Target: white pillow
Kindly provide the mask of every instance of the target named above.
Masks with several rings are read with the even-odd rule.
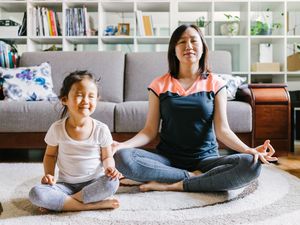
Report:
[[[3,91],[5,98],[4,100],[30,101],[52,100],[57,99],[57,95],[53,91],[53,84],[51,76],[51,67],[49,63],[45,62],[38,66],[26,67],[21,67],[12,69],[4,68],[0,68],[0,77],[4,80],[3,85]]]
[[[234,76],[227,74],[218,74],[216,75],[226,81],[227,93],[227,99],[230,100],[234,100],[235,98],[235,96],[239,86],[241,85],[247,80],[246,77]]]

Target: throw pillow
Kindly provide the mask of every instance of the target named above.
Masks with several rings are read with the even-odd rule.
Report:
[[[4,99],[3,88],[3,84],[4,80],[0,75],[0,100],[3,100]]]
[[[3,92],[6,100],[32,101],[51,100],[57,99],[56,94],[52,91],[53,85],[51,75],[51,67],[49,63],[45,62],[38,66],[26,67],[21,67],[13,69],[0,68],[0,78],[4,79],[3,86]]]
[[[234,100],[235,98],[236,93],[240,85],[241,85],[246,81],[246,77],[234,76],[227,74],[216,74],[224,80],[226,81],[227,93],[227,99],[230,100]]]

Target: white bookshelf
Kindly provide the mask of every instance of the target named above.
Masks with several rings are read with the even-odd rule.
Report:
[[[294,43],[300,43],[300,0],[191,0],[65,0],[14,0],[8,1],[0,0],[0,19],[11,19],[21,24],[24,11],[27,11],[27,36],[21,37],[15,35],[7,36],[0,32],[0,39],[10,40],[16,43],[20,52],[29,51],[41,51],[53,45],[61,47],[63,51],[119,51],[130,52],[153,51],[167,51],[170,35],[178,25],[185,23],[195,23],[196,19],[202,16],[211,23],[205,28],[206,42],[211,50],[226,50],[231,52],[233,60],[233,74],[246,77],[249,83],[255,82],[272,83],[287,83],[290,90],[300,89],[300,71],[287,71],[287,56],[293,54]],[[48,37],[36,36],[32,29],[32,9],[37,6],[50,8],[56,11],[61,24],[62,36]],[[92,36],[66,36],[66,8],[86,7],[92,23],[92,27],[98,32]],[[259,47],[260,43],[270,43],[273,47],[273,61],[280,64],[280,72],[251,72],[251,64],[259,62]],[[272,22],[281,24],[280,28],[273,31],[271,35],[251,35],[250,29],[254,19],[267,10],[272,14]],[[225,14],[237,15],[240,19],[239,24],[239,34],[232,36],[221,35],[220,27],[226,19]],[[142,11],[143,15],[150,15],[152,19],[153,31],[153,36],[139,36],[138,25],[136,21],[136,10]],[[118,23],[125,23],[130,25],[129,35],[104,36],[104,30],[109,24],[117,27]],[[289,11],[289,19],[295,18],[296,28],[292,30],[289,26],[287,15]]]

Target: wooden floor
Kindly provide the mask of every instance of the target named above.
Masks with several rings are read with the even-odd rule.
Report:
[[[278,163],[279,164],[276,164],[277,167],[286,171],[293,175],[298,176],[296,177],[300,178],[300,141],[297,141],[295,145],[295,151],[294,153],[290,153],[287,157],[280,157]]]

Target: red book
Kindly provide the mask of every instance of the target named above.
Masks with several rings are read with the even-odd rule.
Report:
[[[52,36],[58,36],[56,24],[55,19],[55,15],[53,10],[49,10],[50,23],[51,25]]]

